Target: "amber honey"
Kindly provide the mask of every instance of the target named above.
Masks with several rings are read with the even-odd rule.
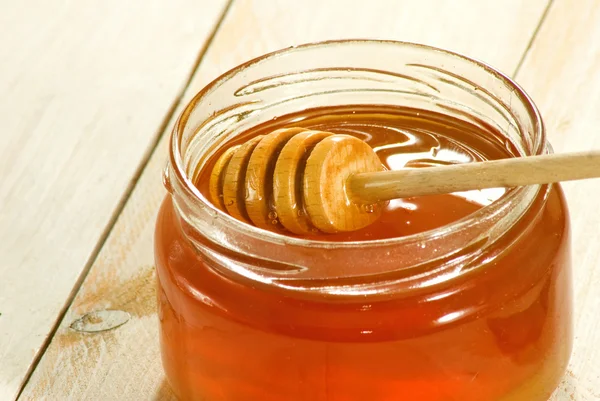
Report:
[[[308,279],[291,271],[285,279],[268,281],[270,264],[257,268],[264,280],[255,282],[250,275],[238,275],[230,271],[245,268],[243,255],[233,259],[234,266],[221,264],[214,254],[228,255],[221,244],[200,240],[200,247],[190,242],[188,223],[180,219],[169,196],[160,210],[156,232],[156,253],[163,364],[172,387],[182,400],[231,401],[545,401],[550,396],[565,369],[571,349],[571,316],[569,226],[565,203],[559,186],[544,187],[523,214],[499,234],[438,259],[417,261],[412,269],[380,270],[380,264],[404,266],[401,256],[377,249],[377,242],[399,240],[438,230],[437,243],[423,241],[421,247],[444,245],[445,229],[509,195],[512,190],[499,189],[391,200],[378,222],[357,232],[338,234],[313,234],[303,239],[368,248],[372,258],[359,263],[362,275],[345,277],[344,259],[335,257]],[[282,127],[298,126],[357,136],[371,146],[388,169],[413,168],[514,157],[519,150],[492,126],[423,110],[385,106],[348,106],[312,109],[280,117],[241,133],[221,149]],[[220,153],[216,152],[195,179],[196,188],[207,197],[210,168]],[[298,238],[279,229],[275,223],[273,230],[283,236]],[[341,272],[336,276],[318,277],[319,272]],[[325,247],[320,252],[335,252]]]

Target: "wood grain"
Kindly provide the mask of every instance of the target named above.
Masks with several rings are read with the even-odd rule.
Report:
[[[198,2],[193,0],[177,0],[164,7],[160,1],[63,1],[25,0],[0,2],[0,118],[2,130],[0,143],[0,400],[14,399],[31,364],[56,322],[57,317],[105,231],[138,169],[154,146],[161,124],[180,95],[225,1]]]
[[[547,18],[540,31],[516,78],[519,83],[529,92],[540,108],[545,121],[549,139],[557,152],[584,151],[600,148],[600,3],[595,0],[556,0],[550,9]],[[600,214],[598,210],[598,199],[600,195],[600,179],[564,184],[571,213],[573,240],[574,291],[576,308],[575,321],[576,336],[574,351],[568,373],[552,401],[600,401],[600,336],[600,248],[597,244],[600,238]]]
[[[165,136],[144,171],[107,241],[20,399],[27,400],[169,400],[174,399],[164,381],[160,363],[154,299],[152,234],[155,214],[165,192],[159,182],[166,158],[167,140]],[[510,73],[516,68],[546,6],[546,0],[471,1],[467,0],[440,2],[436,0],[420,1],[400,0],[357,2],[342,8],[326,6],[322,0],[293,1],[239,0],[234,3],[202,62],[193,82],[185,96],[186,100],[218,74],[250,58],[275,49],[303,42],[346,37],[363,37],[396,39],[425,43],[463,52],[486,61]],[[130,321],[113,330],[94,333],[80,333],[69,328],[72,322],[89,312],[104,309],[123,310],[131,315]]]
[[[350,135],[338,134],[325,138],[317,144],[310,153],[307,159],[303,176],[303,198],[304,206],[313,226],[319,230],[326,233],[348,232],[362,229],[372,224],[379,219],[383,211],[382,205],[348,201],[350,195],[345,191],[349,178],[359,172],[366,173],[381,172],[385,169],[379,157],[368,143],[358,138]]]

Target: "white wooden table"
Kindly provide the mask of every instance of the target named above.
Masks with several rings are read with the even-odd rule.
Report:
[[[557,151],[600,149],[600,0],[370,0],[366,1],[280,0],[84,0],[78,1],[0,0],[0,400],[169,400],[174,398],[164,379],[159,358],[155,310],[152,236],[155,214],[164,194],[160,178],[171,124],[187,100],[218,74],[252,57],[293,44],[335,38],[376,38],[412,41],[450,49],[487,62],[513,76],[530,93],[543,112],[551,142]],[[565,185],[572,215],[576,310],[576,342],[570,368],[552,401],[600,401],[600,236],[600,180]],[[129,320],[114,330],[93,332],[98,328],[124,323],[123,315]],[[107,312],[96,317],[87,313],[106,310],[127,312]]]

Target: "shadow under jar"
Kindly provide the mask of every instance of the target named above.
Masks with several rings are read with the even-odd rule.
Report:
[[[379,228],[343,235],[294,236],[275,230],[263,230],[237,220],[215,208],[207,197],[205,173],[224,146],[236,140],[290,125],[362,135],[367,141],[381,139],[380,131],[385,128],[388,142],[377,150],[388,168],[421,167],[432,164],[542,154],[550,151],[538,111],[525,93],[510,79],[486,65],[447,51],[408,43],[377,41],[340,41],[306,45],[273,53],[246,63],[213,81],[192,100],[176,123],[164,182],[169,192],[159,212],[155,236],[161,347],[164,368],[174,392],[183,400],[228,401],[546,401],[566,369],[572,346],[572,315],[569,224],[564,197],[559,185],[534,186],[399,200],[410,206],[390,209],[385,233]],[[435,145],[414,152],[397,144],[418,144],[431,137]],[[390,158],[389,148],[401,149]],[[407,221],[417,227],[406,231]]]

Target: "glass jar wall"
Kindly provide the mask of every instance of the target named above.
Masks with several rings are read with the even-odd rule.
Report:
[[[168,193],[159,213],[155,237],[161,343],[164,367],[171,386],[182,400],[386,401],[391,400],[446,401],[546,401],[566,368],[571,349],[571,286],[568,214],[560,185],[534,186],[482,193],[444,195],[406,200],[401,213],[390,214],[388,224],[394,235],[365,235],[300,237],[260,229],[239,221],[213,207],[204,190],[202,176],[221,149],[234,139],[289,126],[347,131],[374,142],[394,116],[406,116],[385,134],[390,143],[420,143],[430,136],[441,150],[454,149],[453,163],[545,153],[549,151],[539,113],[525,93],[507,77],[488,66],[452,53],[415,44],[375,41],[340,41],[301,46],[266,55],[228,72],[203,89],[184,110],[174,130],[170,158],[164,177]],[[393,163],[389,153],[378,153],[389,168],[403,168],[423,155]],[[468,161],[455,156],[458,148],[471,157]],[[445,161],[439,148],[430,159]],[[412,221],[412,228],[397,228]]]

